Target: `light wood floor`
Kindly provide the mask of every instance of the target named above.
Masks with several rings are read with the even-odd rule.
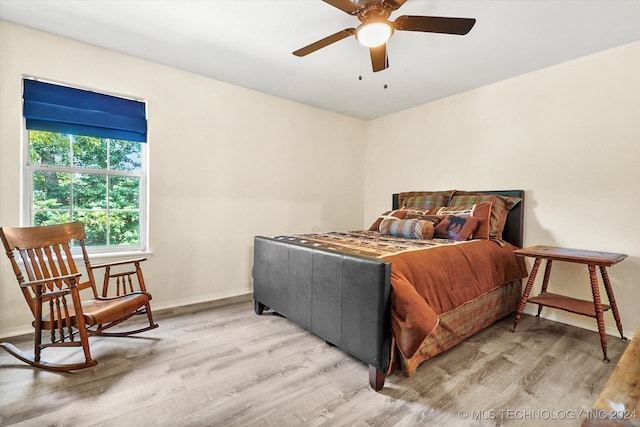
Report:
[[[597,397],[627,345],[618,338],[608,337],[610,364],[603,364],[598,333],[524,315],[516,333],[510,332],[514,316],[508,317],[443,354],[424,363],[413,377],[389,376],[383,390],[377,394],[369,387],[367,366],[282,318],[271,314],[255,316],[251,300],[240,298],[224,303],[205,304],[156,313],[159,328],[134,338],[92,338],[92,355],[100,362],[96,367],[70,374],[53,373],[29,367],[0,350],[0,425],[49,426],[442,426],[578,426]],[[30,336],[8,340],[26,350],[31,346]],[[54,357],[70,357],[56,353]]]

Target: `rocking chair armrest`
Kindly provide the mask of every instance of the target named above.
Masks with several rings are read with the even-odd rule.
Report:
[[[20,287],[23,288],[34,286],[42,285],[48,282],[59,280],[65,281],[73,278],[73,285],[76,286],[77,284],[76,280],[83,274],[79,273],[76,273],[74,274],[70,274],[66,275],[58,276],[42,279],[26,282],[20,283]]]
[[[137,285],[140,291],[146,292],[146,287],[142,269],[140,263],[147,260],[147,257],[139,258],[100,264],[95,266],[91,266],[91,271],[103,268],[104,272],[103,286],[101,295],[106,298],[109,294],[109,288],[115,285],[117,295],[129,293],[134,291],[134,283],[137,279]],[[116,266],[121,266],[123,265],[135,265],[135,268],[128,267],[128,271],[120,271],[112,274],[111,267]],[[114,278],[116,283],[111,283]],[[132,277],[136,279],[132,281]]]
[[[110,263],[105,263],[97,265],[92,265],[91,268],[92,270],[97,269],[121,265],[132,264],[142,262],[147,260],[147,258],[139,258],[135,259],[132,259],[120,261],[118,261]]]

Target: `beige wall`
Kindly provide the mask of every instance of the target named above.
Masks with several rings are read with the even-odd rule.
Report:
[[[628,253],[630,258],[609,270],[628,335],[640,326],[637,304],[640,299],[640,229],[633,220],[640,209],[640,78],[640,42],[617,48],[495,84],[368,122],[363,122],[69,40],[0,21],[0,225],[20,223],[21,75],[33,75],[95,89],[146,99],[149,112],[150,198],[150,257],[144,269],[153,292],[155,309],[251,292],[252,235],[359,228],[388,208],[392,192],[415,189],[523,189],[527,191],[525,245],[548,244]],[[0,337],[29,331],[29,318],[6,261],[0,260]],[[590,298],[586,268],[557,264],[550,286],[577,297]],[[546,310],[547,317],[593,329],[593,320]],[[608,329],[615,333],[610,315],[606,314]],[[387,149],[406,154],[388,156]]]
[[[609,270],[625,331],[630,336],[640,325],[640,227],[637,222],[640,209],[640,41],[454,96],[367,123],[365,174],[365,222],[389,207],[389,193],[416,189],[522,189],[526,190],[525,245],[545,244],[629,254],[629,258]],[[549,290],[586,299],[591,298],[587,267],[555,263]],[[594,320],[547,309],[543,316],[592,329],[596,327]],[[604,317],[610,333],[617,333],[610,313]],[[394,156],[386,154],[391,148]]]
[[[174,69],[0,21],[0,225],[20,225],[21,184],[21,77],[31,75],[94,89],[141,98],[147,101],[149,122],[150,192],[150,257],[144,267],[155,309],[247,293],[252,291],[251,271],[253,235],[360,227],[363,215],[363,122]],[[0,337],[30,331],[28,313],[6,259],[0,259]]]

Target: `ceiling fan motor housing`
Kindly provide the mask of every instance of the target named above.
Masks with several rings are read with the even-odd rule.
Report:
[[[359,20],[364,23],[371,21],[387,21],[392,11],[385,8],[382,3],[378,2],[370,2],[360,10],[357,15]]]

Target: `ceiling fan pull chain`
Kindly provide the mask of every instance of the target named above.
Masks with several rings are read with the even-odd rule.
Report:
[[[362,47],[360,47],[359,64],[359,79],[360,81],[363,80],[362,71],[362,61],[363,63],[362,56],[362,51],[363,51]]]

